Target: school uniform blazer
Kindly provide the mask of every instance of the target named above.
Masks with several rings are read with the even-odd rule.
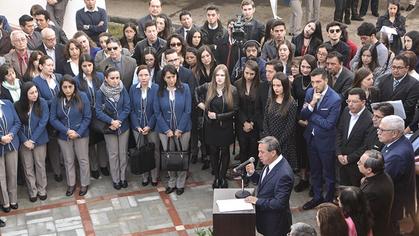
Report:
[[[139,127],[143,128],[147,126],[151,128],[151,130],[155,130],[156,120],[156,116],[154,110],[154,106],[153,106],[157,99],[157,94],[159,87],[156,83],[152,83],[151,87],[148,88],[147,95],[146,106],[145,110],[146,116],[141,110],[142,105],[143,107],[142,92],[141,88],[137,88],[137,84],[133,84],[130,89],[129,96],[130,94],[131,108],[130,118],[131,124],[131,128],[136,129]]]
[[[131,111],[129,94],[125,88],[123,88],[120,94],[120,98],[117,103],[113,102],[105,96],[101,90],[97,90],[96,95],[96,103],[95,105],[96,117],[100,120],[110,125],[112,120],[119,120],[122,122],[121,126],[118,130],[118,134],[122,134],[129,129],[129,123],[128,118]],[[113,118],[104,112],[104,110],[112,111]]]
[[[90,104],[86,94],[84,92],[80,92],[79,95],[81,99],[82,107],[82,111],[80,111],[77,105],[73,101],[68,111],[68,114],[65,113],[63,106],[63,98],[54,98],[51,105],[50,114],[50,123],[59,133],[58,138],[62,140],[68,140],[67,133],[69,129],[76,131],[80,138],[89,136],[89,129],[88,129],[91,119],[91,113]]]
[[[283,157],[265,177],[261,182],[261,178],[266,166],[259,175],[256,171],[250,178],[254,181],[258,181],[257,196],[258,199],[255,204],[256,212],[256,224],[258,232],[267,236],[285,236],[289,230],[292,223],[292,219],[289,202],[294,182],[294,175],[292,169],[286,159]]]
[[[51,106],[52,101],[60,91],[59,84],[62,78],[63,77],[59,74],[54,74],[55,76],[57,85],[55,89],[54,94],[51,90],[48,85],[47,81],[42,78],[39,75],[34,78],[32,80],[35,84],[36,85],[41,96],[43,98],[46,100],[49,107]]]
[[[3,156],[7,152],[18,150],[20,142],[19,141],[18,132],[21,126],[21,122],[15,110],[13,105],[10,101],[6,100],[0,100],[0,106],[2,110],[3,116],[1,120],[0,118],[0,138],[10,133],[13,134],[13,139],[11,143],[7,144],[0,144],[0,157]]]
[[[33,109],[31,111],[29,115],[28,124],[22,124],[22,125],[18,133],[21,144],[29,140],[33,141],[35,146],[46,144],[49,140],[48,135],[46,128],[49,120],[49,111],[47,102],[42,98],[40,96],[39,100],[41,108],[41,116],[36,115]]]
[[[339,118],[341,106],[341,99],[339,95],[329,86],[322,100],[317,108],[317,103],[312,112],[308,107],[308,103],[312,100],[314,91],[313,88],[309,88],[306,92],[305,103],[301,111],[300,115],[303,119],[308,121],[308,124],[305,130],[304,136],[308,144],[314,138],[315,145],[323,151],[335,151],[336,137],[336,126]]]
[[[170,130],[175,131],[174,129],[175,127],[171,127],[170,124],[172,118],[174,115],[176,125],[176,129],[182,131],[183,133],[191,131],[191,95],[190,90],[188,85],[182,82],[183,89],[183,93],[177,88],[175,92],[175,97],[174,114],[171,112],[169,98],[169,93],[167,89],[163,89],[163,93],[162,96],[157,95],[157,99],[154,104],[154,108],[157,119],[157,123],[156,130],[160,133],[165,133]]]
[[[100,72],[96,72],[96,75],[99,81],[98,82],[98,83],[93,82],[93,88],[95,94],[91,94],[91,92],[89,88],[88,87],[87,81],[81,77],[79,75],[74,77],[75,82],[76,80],[76,85],[79,90],[79,91],[83,91],[87,95],[91,105],[94,108],[95,105],[93,100],[92,102],[92,99],[95,95],[96,97],[96,91],[99,90],[99,89],[102,84],[104,80],[104,74]]]

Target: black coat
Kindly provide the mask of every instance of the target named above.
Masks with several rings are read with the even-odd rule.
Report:
[[[63,75],[64,73],[63,67],[66,62],[66,60],[64,54],[65,49],[64,45],[60,44],[57,43],[55,47],[55,73],[58,73]],[[41,46],[39,46],[37,50],[42,51],[46,56],[47,54],[43,43]]]
[[[369,202],[371,210],[373,214],[373,218],[374,224],[372,229],[373,231],[373,235],[388,236],[392,235],[389,229],[389,222],[394,196],[394,189],[392,180],[389,175],[384,172],[381,172],[371,177],[367,177],[362,183],[360,187],[366,198]]]
[[[250,97],[245,95],[246,86],[242,82],[243,78],[236,81],[234,85],[237,89],[239,100],[238,122],[237,127],[239,132],[243,131],[243,126],[244,122],[253,122],[254,124],[253,128],[255,132],[251,132],[256,135],[260,132],[259,131],[261,126],[262,126],[262,122],[261,115],[264,111],[260,106],[258,99],[257,93],[259,86],[252,86],[249,93]],[[255,96],[252,98],[252,94]]]
[[[380,31],[383,26],[391,27],[396,29],[397,35],[393,35],[393,41],[390,45],[390,48],[397,56],[401,50],[403,46],[402,42],[401,37],[403,37],[406,32],[405,23],[406,23],[406,19],[403,15],[396,16],[394,23],[390,21],[389,18],[388,12],[386,12],[386,14],[382,16],[379,17],[376,23],[376,28],[377,32]]]
[[[333,78],[329,78],[328,80],[328,84],[333,90],[339,94],[341,98],[343,103],[345,102],[345,93],[351,86],[353,82],[354,78],[354,73],[345,67],[342,67],[342,71],[339,76],[336,80],[335,84],[333,86]]]
[[[294,55],[295,57],[299,56],[303,56],[303,52],[302,51],[304,44],[304,34],[303,32],[298,35],[292,38],[292,43],[295,44],[295,50]],[[315,56],[316,56],[316,51],[319,45],[320,45],[323,43],[320,39],[316,38],[312,38],[310,41],[310,42],[305,54],[309,54]]]

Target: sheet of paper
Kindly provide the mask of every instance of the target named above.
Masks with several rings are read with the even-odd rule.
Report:
[[[394,115],[396,115],[402,118],[402,119],[406,119],[406,116],[402,101],[400,100],[397,100],[393,101],[384,101],[381,103],[389,103],[393,106],[394,110]],[[370,105],[372,108],[375,104],[379,104],[378,103],[374,103]]]
[[[244,199],[229,199],[227,200],[217,200],[217,204],[220,212],[228,212],[235,211],[248,210],[252,210],[253,208],[252,204],[250,203],[246,203]]]

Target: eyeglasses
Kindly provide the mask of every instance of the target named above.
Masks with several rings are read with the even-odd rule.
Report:
[[[394,131],[393,129],[387,129],[377,128],[377,132],[381,132],[379,133],[383,132]]]
[[[115,51],[119,48],[117,47],[108,47],[107,50],[109,51],[113,51],[111,50]]]
[[[342,31],[339,29],[330,29],[329,32],[330,33],[332,34],[336,32],[336,33],[340,33]]]
[[[405,68],[407,67],[401,66],[392,66],[392,68],[391,66],[392,70],[400,70]]]
[[[351,100],[347,99],[346,102],[347,104],[354,103],[358,103],[362,101],[358,100]]]
[[[177,46],[178,47],[182,46],[182,43],[178,42],[179,43],[170,43],[170,46],[173,47]]]

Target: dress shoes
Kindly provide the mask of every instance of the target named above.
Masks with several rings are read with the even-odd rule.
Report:
[[[79,196],[83,196],[87,194],[88,190],[88,186],[82,186],[80,187]]]
[[[209,160],[204,160],[204,163],[201,169],[204,170],[208,169],[210,167],[210,163]]]
[[[91,177],[93,177],[95,179],[99,179],[100,175],[99,171],[97,170],[95,171],[91,171]]]
[[[198,156],[196,155],[192,155],[191,158],[191,162],[192,164],[196,164],[197,162]]]
[[[178,195],[182,195],[184,192],[184,188],[179,188],[176,190],[176,194]]]
[[[228,183],[226,179],[224,178],[223,177],[220,181],[220,188],[228,188]]]
[[[145,181],[142,181],[142,186],[147,186],[149,184],[149,180]]]
[[[169,194],[175,191],[175,188],[170,187],[166,187],[165,193],[168,194]]]
[[[158,181],[154,182],[152,181],[151,185],[153,186],[157,186],[158,185]]]
[[[37,196],[33,197],[29,197],[29,201],[32,202],[36,202],[38,198],[37,197]]]
[[[349,18],[345,18],[344,21],[345,24],[350,25],[351,24],[351,20]]]
[[[120,183],[113,183],[113,188],[117,190],[120,190],[121,188],[121,187]]]
[[[219,181],[220,180],[216,179],[213,181],[212,187],[213,189],[218,188],[219,188],[220,184],[219,186]]]
[[[0,227],[5,227],[6,225],[6,223],[2,220],[0,218]]]
[[[415,7],[415,6],[411,4],[410,3],[406,9],[406,11],[410,11],[414,9]]]
[[[378,17],[379,17],[379,13],[377,11],[376,13],[372,13],[373,16]]]
[[[110,174],[109,171],[107,167],[102,167],[100,168],[102,175],[107,176],[111,175]]]
[[[47,199],[47,194],[43,195],[39,195],[39,199],[43,201]]]
[[[10,203],[10,208],[14,210],[18,209],[18,203]]]
[[[55,173],[54,178],[54,180],[57,182],[61,182],[63,179],[62,175],[56,175]]]
[[[7,213],[11,211],[11,210],[10,206],[4,207],[6,206],[2,206],[2,208],[3,212]]]
[[[356,21],[363,21],[364,19],[358,15],[355,15],[351,17],[351,20]]]
[[[66,196],[72,196],[75,190],[75,186],[68,186],[66,192]]]
[[[302,210],[308,210],[313,209],[325,201],[322,200],[324,199],[316,200],[313,198],[313,199],[305,203],[302,208],[304,209]]]
[[[301,179],[299,183],[294,187],[294,191],[297,192],[301,192],[308,188],[310,185],[308,180],[303,180]]]
[[[123,188],[127,188],[128,186],[128,184],[127,180],[122,181],[120,182],[120,186]]]

